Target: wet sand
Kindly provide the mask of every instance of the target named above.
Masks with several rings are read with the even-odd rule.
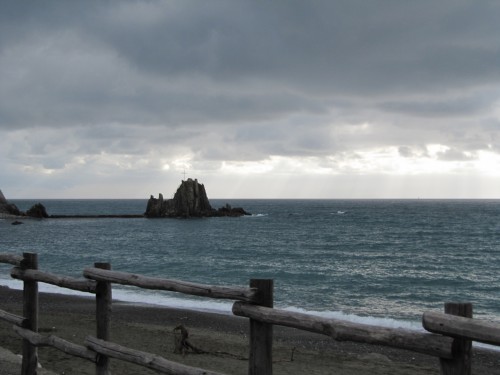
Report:
[[[178,309],[150,306],[140,306],[114,301],[111,326],[111,341],[139,350],[156,354],[173,361],[228,374],[248,374],[248,320],[240,317]],[[343,374],[348,375],[405,374],[409,375],[426,374],[440,374],[438,358],[406,351],[370,345],[335,341],[328,337],[283,327],[274,327],[273,373],[277,375],[311,374]],[[95,335],[95,308],[93,299],[80,297],[41,293],[39,325],[41,334],[53,334],[81,345],[87,335]],[[94,363],[67,355],[54,348],[39,348],[39,360],[44,368],[59,374],[95,374]],[[473,374],[500,374],[500,353],[484,350],[475,350],[473,360]],[[189,330],[191,344],[209,353],[181,355],[173,353],[174,345],[174,328],[181,323]],[[0,287],[0,308],[9,312],[21,314],[22,304],[20,291]],[[7,322],[0,321],[0,346],[16,353],[21,353],[21,340]],[[111,358],[111,372],[115,374],[157,374],[157,372]]]

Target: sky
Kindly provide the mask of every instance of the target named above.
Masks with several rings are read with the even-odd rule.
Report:
[[[0,188],[7,198],[145,198],[160,193],[171,197],[184,178],[195,178],[205,186],[209,198],[500,198],[500,2],[493,0],[426,0],[412,1],[390,0],[265,0],[24,1],[5,0],[0,3]]]

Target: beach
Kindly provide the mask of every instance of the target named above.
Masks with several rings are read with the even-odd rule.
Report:
[[[149,352],[180,363],[228,374],[247,374],[248,362],[248,319],[219,314],[145,305],[140,306],[114,300],[112,311],[111,328],[111,341],[139,350]],[[273,374],[343,374],[350,375],[373,374],[439,374],[439,363],[437,358],[401,350],[347,342],[336,342],[328,337],[282,327],[275,327],[273,349]],[[40,293],[39,331],[43,334],[53,334],[79,344],[89,335],[95,336],[95,308],[93,299],[65,295]],[[39,349],[39,360],[43,368],[58,374],[95,374],[94,363],[67,355],[55,349],[45,347]],[[500,353],[484,350],[474,350],[473,374],[500,374]],[[208,353],[204,354],[174,354],[174,328],[181,324],[188,328],[190,343]],[[0,286],[1,308],[9,312],[20,314],[22,306],[21,291]],[[7,322],[0,322],[0,346],[16,354],[21,353],[21,340]],[[110,367],[113,374],[155,374],[157,372],[112,358]]]

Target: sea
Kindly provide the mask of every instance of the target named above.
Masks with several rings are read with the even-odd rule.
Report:
[[[248,286],[250,279],[262,278],[274,280],[274,303],[277,308],[363,323],[420,330],[422,313],[426,311],[443,311],[445,302],[473,302],[475,318],[500,322],[500,200],[257,200],[232,200],[216,199],[209,202],[216,208],[229,204],[234,207],[242,207],[252,215],[236,218],[221,217],[193,219],[100,218],[24,219],[22,225],[11,225],[11,220],[0,220],[0,253],[20,254],[24,252],[39,253],[39,269],[64,276],[82,277],[82,271],[96,262],[109,262],[113,270],[128,272],[149,276],[223,286]],[[148,200],[10,200],[24,211],[36,203],[42,203],[51,215],[143,214]],[[184,296],[175,292],[144,290],[134,287],[113,285],[113,298],[137,304],[149,304],[231,314],[231,301]],[[21,289],[23,283],[10,278],[10,265],[0,264],[0,285]],[[40,291],[68,294],[79,293],[41,283]]]

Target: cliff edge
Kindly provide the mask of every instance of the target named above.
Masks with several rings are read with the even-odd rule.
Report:
[[[1,190],[0,191],[0,215],[5,216],[25,216],[37,218],[47,218],[48,216],[44,206],[40,203],[38,203],[33,206],[26,212],[20,211],[16,205],[8,202]]]

